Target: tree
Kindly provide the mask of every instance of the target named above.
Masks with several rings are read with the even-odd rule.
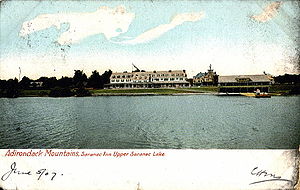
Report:
[[[73,86],[72,85],[72,83],[73,79],[69,77],[62,77],[61,79],[57,80],[57,86],[60,87],[64,88],[69,87]]]
[[[44,82],[43,83],[42,87],[45,89],[50,89],[55,87],[56,85],[57,87],[57,81],[56,77],[50,77],[52,78],[45,77],[41,77],[36,81],[40,82]]]
[[[296,75],[297,74],[293,75],[289,74],[285,74],[285,75],[274,77],[275,82],[281,84],[299,84],[300,82],[300,74]]]
[[[105,71],[103,75],[102,73],[103,80],[103,84],[107,84],[110,83],[110,77],[112,73],[112,72],[110,69],[109,71]]]
[[[73,82],[74,86],[78,88],[81,87],[85,86],[87,83],[87,77],[85,73],[82,72],[84,71],[77,70],[73,70],[75,71],[73,79]]]
[[[74,94],[71,90],[70,88],[66,88],[56,87],[52,89],[51,90],[49,94],[50,97],[69,97],[74,95]]]
[[[78,98],[79,97],[91,96],[91,94],[89,90],[81,87],[82,88],[78,88],[75,92],[75,94]]]
[[[19,95],[19,88],[18,81],[15,77],[15,79],[9,79],[8,81],[2,82],[0,83],[3,83],[3,87],[1,87],[0,92],[0,97],[17,98]]]
[[[88,82],[88,86],[94,88],[101,88],[103,85],[102,86],[103,82],[102,78],[99,73],[99,71],[98,73],[95,69],[95,71],[93,71],[91,76],[89,77]]]
[[[218,77],[220,76],[216,75],[213,75],[213,85],[217,86],[218,84]]]
[[[30,87],[30,83],[32,80],[25,76],[24,76],[20,82],[19,83],[20,88],[23,89],[28,89]]]

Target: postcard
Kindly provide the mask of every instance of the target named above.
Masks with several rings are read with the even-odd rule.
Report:
[[[39,1],[15,0],[0,0],[0,189],[50,189],[161,190],[228,189],[299,189],[300,101],[299,28],[299,2],[290,0],[277,1],[269,0],[234,1],[140,0],[132,1],[118,0],[114,1],[52,0]]]

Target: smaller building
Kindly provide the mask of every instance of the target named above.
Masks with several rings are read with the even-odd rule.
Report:
[[[263,92],[268,92],[269,90],[270,85],[274,83],[274,81],[271,75],[263,74],[259,75],[240,75],[220,76],[218,77],[218,81],[219,91],[221,92],[230,93],[249,92],[253,92],[257,89],[258,89]]]
[[[201,72],[197,74],[197,75],[193,77],[193,84],[196,86],[208,86],[217,85],[218,75],[213,70],[211,67],[211,63],[208,70],[208,72],[203,73]]]
[[[30,82],[30,83],[29,87],[32,88],[41,88],[43,86],[43,82],[39,81],[34,81]]]

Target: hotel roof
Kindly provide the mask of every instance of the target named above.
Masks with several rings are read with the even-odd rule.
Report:
[[[236,78],[237,79],[249,78],[251,81],[256,82],[269,82],[273,79],[272,78],[270,75],[266,75],[262,74],[260,75],[237,75],[223,76],[219,76],[218,81],[219,83],[232,82],[237,82]]]
[[[163,73],[185,73],[185,70],[171,70],[167,71],[145,71],[141,72],[143,71],[135,72],[114,72],[111,74],[116,75],[120,74],[119,75],[123,74],[121,75],[125,74],[123,75],[130,74],[147,74],[160,73],[158,74]]]

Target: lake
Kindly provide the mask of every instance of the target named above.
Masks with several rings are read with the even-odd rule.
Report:
[[[276,96],[265,99],[258,99],[251,97],[223,97],[211,95],[183,95],[179,96],[116,96],[54,98],[42,97],[28,97],[12,99],[0,98],[0,148],[73,148],[87,148],[100,149],[104,148],[133,149],[157,149],[196,149],[217,148],[262,149],[260,148],[283,149],[298,148],[300,143],[300,96]]]

